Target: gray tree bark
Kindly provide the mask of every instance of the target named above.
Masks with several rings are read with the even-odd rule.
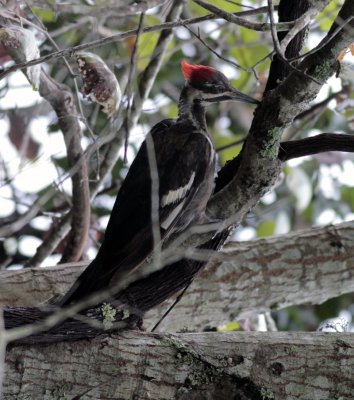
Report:
[[[250,314],[273,310],[306,303],[318,304],[336,296],[354,291],[354,227],[352,222],[301,231],[281,236],[240,243],[230,242],[216,259],[199,275],[169,316],[161,325],[159,329],[169,331],[203,329],[208,326],[216,326]],[[18,271],[0,271],[1,290],[0,295],[0,304],[15,306],[34,306],[44,302],[56,294],[64,294],[85,266],[71,265],[57,267],[26,269]],[[173,299],[146,313],[145,325],[147,329],[152,327],[171,303]]]
[[[85,341],[26,347],[18,346],[8,350],[2,399],[83,399],[198,399],[303,400],[353,399],[354,387],[353,371],[354,365],[354,336],[349,334],[297,333],[272,332],[268,333],[253,332],[181,334],[170,335],[150,334],[138,332],[124,332],[123,334],[91,340],[89,344]]]
[[[3,392],[3,398],[80,399],[231,399],[353,399],[354,380],[352,376],[354,339],[348,334],[259,333],[255,332],[163,335],[132,332],[123,332],[119,335],[103,335],[94,339],[46,345],[8,346]],[[199,277],[162,328],[176,330],[186,326],[190,329],[200,329],[208,325],[217,325],[248,313],[268,310],[306,302],[318,303],[328,298],[353,290],[353,251],[351,247],[353,231],[350,224],[292,234],[284,238],[270,238],[227,248]],[[339,18],[348,21],[346,28],[329,38],[316,53],[309,56],[298,66],[302,74],[293,72],[283,83],[266,95],[262,104],[257,111],[237,173],[228,186],[214,196],[208,207],[208,215],[226,219],[233,216],[231,224],[237,224],[273,184],[280,171],[280,163],[278,159],[279,143],[283,129],[302,111],[317,94],[323,82],[336,71],[338,53],[351,42],[353,3],[346,0]],[[8,282],[14,277],[14,287],[8,286],[3,301],[11,305],[11,290],[15,291],[22,305],[29,305],[29,295],[33,294],[35,304],[50,297],[55,292],[63,293],[74,279],[72,267],[67,269],[22,271],[4,276]],[[146,323],[157,319],[162,309],[149,313]],[[50,291],[46,280],[50,274],[53,282]],[[30,282],[31,274],[38,274],[38,281]],[[41,284],[46,295],[38,296]],[[329,0],[315,1],[325,6]]]

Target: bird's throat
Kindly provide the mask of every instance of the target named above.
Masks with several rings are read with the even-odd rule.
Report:
[[[195,127],[199,130],[207,131],[206,121],[205,114],[205,108],[202,103],[197,96],[198,92],[190,86],[185,86],[181,94],[179,101],[179,112],[178,119],[181,121],[188,121],[192,122]]]

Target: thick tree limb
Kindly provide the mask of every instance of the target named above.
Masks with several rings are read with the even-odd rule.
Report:
[[[230,182],[223,181],[226,187],[217,182],[217,192],[208,203],[207,214],[213,219],[223,219],[228,220],[232,219],[235,224],[240,221],[253,206],[257,203],[259,199],[274,183],[280,171],[278,156],[281,136],[283,129],[291,123],[295,117],[307,108],[321,88],[311,77],[324,82],[335,72],[338,54],[351,40],[354,27],[354,2],[346,1],[339,13],[338,20],[343,28],[333,37],[332,32],[338,29],[338,24],[334,23],[328,35],[319,46],[319,51],[307,57],[297,68],[309,76],[309,77],[294,71],[278,86],[273,90],[267,92],[261,104],[256,110],[254,119],[248,137],[241,154],[234,162],[238,167],[235,175]],[[344,24],[345,20],[350,22]]]
[[[64,343],[41,346],[13,347],[8,349],[6,360],[6,374],[4,378],[3,399],[12,398],[13,394],[46,400],[57,398],[67,398],[104,399],[108,398],[131,399],[203,399],[210,398],[219,400],[240,399],[252,400],[329,399],[352,399],[354,384],[352,373],[354,366],[354,338],[351,334],[294,333],[273,332],[269,333],[248,332],[162,335],[133,332],[125,332],[124,335],[96,338],[87,345],[87,341],[79,341],[72,344]]]
[[[306,303],[318,304],[328,299],[354,291],[354,252],[352,244],[354,240],[354,230],[353,223],[344,223],[339,225],[301,231],[281,236],[241,243],[230,243],[220,254],[219,258],[213,261],[195,280],[180,302],[160,327],[164,330],[174,331],[184,329],[203,329],[207,326],[216,326],[246,315]],[[0,272],[0,304],[21,307],[37,305],[46,301],[55,294],[64,293],[84,268],[75,265],[50,268],[40,268],[29,270]],[[144,319],[146,328],[150,329],[172,302],[172,299],[158,307],[149,311]],[[149,292],[148,285],[140,289],[140,305],[144,309],[156,292]],[[139,302],[134,289],[130,294],[135,296],[134,302]]]
[[[237,172],[236,176],[226,188],[215,195],[208,212],[214,218],[226,219],[228,224],[235,224],[240,221],[249,210],[254,206],[261,196],[272,184],[277,177],[280,170],[280,162],[278,158],[279,142],[282,129],[291,122],[294,117],[308,105],[310,101],[317,93],[320,87],[312,78],[304,79],[303,75],[293,72],[289,78],[273,91],[267,93],[266,98],[256,112],[255,118],[250,134],[242,154],[240,167]],[[320,60],[315,58],[315,54],[307,58],[300,66],[307,74],[326,79],[333,71],[336,58],[333,54],[349,39],[348,32],[348,23],[347,27],[321,47],[321,51],[327,51]],[[165,287],[174,282],[174,290],[179,290],[180,288],[172,277],[162,273],[162,275],[151,277],[143,282],[137,282],[131,286],[138,290],[131,291],[132,296],[127,296],[127,290],[124,294],[124,299],[129,298],[137,309],[145,310],[156,305],[155,298],[157,288],[162,288],[160,284],[162,277]],[[186,268],[184,279],[180,279],[180,284],[193,273],[199,272],[198,266],[191,265],[191,269]],[[347,14],[351,12],[349,2],[345,2],[340,17],[345,20]],[[175,268],[168,271],[177,274],[181,274],[185,272]],[[141,294],[145,295],[144,304],[138,302],[142,300]],[[144,292],[145,283],[150,290]],[[300,91],[294,93],[294,87]]]

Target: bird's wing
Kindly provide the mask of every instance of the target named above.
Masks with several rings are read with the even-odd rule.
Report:
[[[76,283],[64,298],[63,305],[82,298],[97,290],[101,290],[119,280],[121,276],[130,272],[145,260],[154,248],[151,220],[151,169],[149,165],[149,141],[144,141],[127,175],[117,196],[106,231],[104,240],[95,260],[91,263],[78,279]],[[178,124],[170,122],[162,122],[152,129],[151,134],[154,143],[155,157],[158,171],[159,195],[159,215],[161,239],[170,231],[181,216],[184,207],[194,195],[200,182],[204,179],[205,165],[203,152],[210,153],[210,145],[204,135],[183,130]]]

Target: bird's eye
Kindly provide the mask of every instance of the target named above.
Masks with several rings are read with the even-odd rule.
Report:
[[[204,86],[205,88],[204,90],[210,93],[221,93],[225,91],[225,87],[224,86],[214,82],[210,83],[206,83]]]

